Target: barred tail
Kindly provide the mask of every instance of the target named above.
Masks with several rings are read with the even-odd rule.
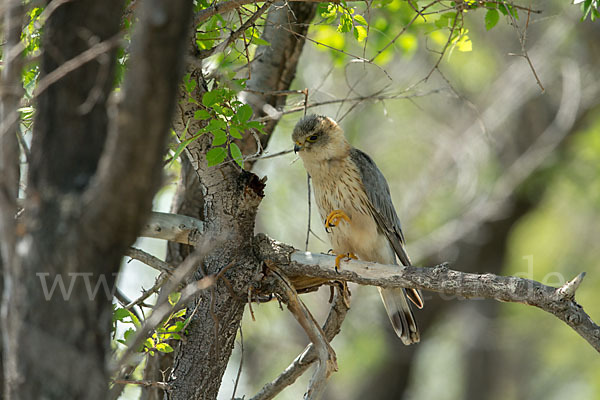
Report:
[[[406,345],[414,344],[419,342],[420,338],[417,324],[410,305],[407,300],[406,289],[386,289],[378,288],[387,313],[394,329],[397,335],[402,341]]]

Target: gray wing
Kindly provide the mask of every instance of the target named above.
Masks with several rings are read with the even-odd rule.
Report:
[[[371,203],[371,211],[379,227],[387,237],[403,265],[411,265],[410,260],[404,248],[404,237],[401,229],[401,225],[392,202],[389,187],[383,175],[374,162],[367,154],[357,149],[353,148],[350,153],[350,157],[359,170],[367,196]]]
[[[378,226],[387,238],[403,265],[407,266],[411,265],[411,261],[404,247],[404,237],[401,229],[401,225],[392,202],[389,187],[383,175],[372,159],[365,153],[352,147],[350,154],[352,160],[358,168],[367,196],[370,201],[372,214]],[[407,295],[417,307],[422,308],[423,304],[419,291],[412,289],[407,289]]]

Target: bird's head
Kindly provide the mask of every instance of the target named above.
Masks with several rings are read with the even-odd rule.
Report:
[[[299,154],[304,161],[319,161],[344,157],[348,154],[350,146],[344,136],[343,131],[335,121],[329,117],[317,115],[308,115],[300,120],[295,127],[292,136],[294,143],[294,151]]]

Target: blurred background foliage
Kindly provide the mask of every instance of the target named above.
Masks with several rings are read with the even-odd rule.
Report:
[[[310,112],[331,116],[340,123],[351,143],[371,155],[387,178],[408,243],[407,248],[416,266],[430,266],[446,260],[459,270],[523,276],[557,287],[584,270],[588,273],[576,297],[595,321],[600,321],[600,269],[600,179],[600,26],[589,18],[582,21],[581,9],[564,0],[520,2],[522,6],[544,11],[540,14],[488,6],[466,11],[457,23],[440,2],[430,15],[417,15],[412,6],[422,6],[428,2],[384,1],[322,5],[311,29],[294,85],[298,91],[308,87]],[[326,399],[585,399],[600,399],[600,366],[597,353],[563,322],[533,307],[480,300],[467,300],[426,292],[426,308],[416,313],[422,332],[420,345],[406,347],[394,336],[375,288],[352,286],[352,307],[340,333],[332,343],[338,355],[339,370],[329,381]],[[252,395],[266,382],[276,377],[303,349],[309,340],[291,316],[275,302],[253,306],[255,322],[247,311],[243,325],[243,366],[237,394]],[[308,215],[306,173],[293,154],[258,161],[253,172],[268,177],[266,196],[261,205],[256,230],[304,250]],[[206,70],[222,80],[246,78],[245,58],[257,49],[261,20],[249,38],[255,45],[238,45],[211,57]],[[290,95],[283,115],[265,154],[291,149],[291,131],[303,112],[304,94]],[[155,282],[152,270],[132,261],[120,277],[119,287],[132,298]],[[198,31],[197,42],[200,49],[208,49],[233,17],[213,17]],[[326,236],[313,202],[309,252],[327,252]],[[224,378],[220,398],[230,399],[242,355],[238,344]],[[328,289],[302,296],[319,321],[328,312]],[[309,376],[305,376],[277,398],[301,399]],[[155,201],[157,210],[167,211],[175,183],[168,184]],[[164,258],[164,242],[144,240],[144,248]],[[522,52],[526,48],[543,90]],[[433,70],[446,44],[447,51],[437,70]],[[391,46],[385,47],[402,30],[406,30]]]

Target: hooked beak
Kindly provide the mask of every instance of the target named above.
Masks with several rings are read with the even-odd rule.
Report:
[[[294,153],[296,153],[302,149],[302,148],[297,142],[294,146]]]

